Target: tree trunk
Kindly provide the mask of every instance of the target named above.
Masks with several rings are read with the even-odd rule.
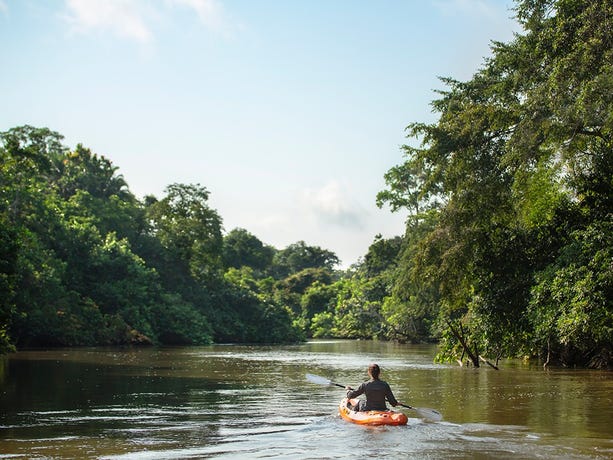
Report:
[[[480,366],[478,353],[474,353],[469,347],[463,334],[463,330],[460,324],[460,331],[457,331],[452,325],[451,321],[446,321],[452,333],[460,343],[463,349],[468,356],[474,367],[478,368]]]
[[[543,365],[543,368],[546,369],[550,361],[550,338],[548,338],[547,343],[547,355],[546,360]]]

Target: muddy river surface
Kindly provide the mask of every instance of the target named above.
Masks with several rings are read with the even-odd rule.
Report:
[[[291,346],[255,346],[217,345],[205,347],[128,349],[95,348],[21,352],[0,358],[0,458],[33,459],[74,458],[133,459],[263,458],[298,459],[331,459],[377,457],[427,459],[613,459],[613,372],[552,368],[548,370],[514,361],[501,362],[501,371],[434,364],[435,347],[359,341],[315,341]],[[377,362],[399,401],[413,406],[437,409],[445,418],[439,422],[429,422],[406,408],[409,424],[401,427],[365,427],[342,421],[336,408],[345,391],[337,386],[313,384],[304,377],[308,372],[345,385],[356,386],[365,379],[368,363]]]

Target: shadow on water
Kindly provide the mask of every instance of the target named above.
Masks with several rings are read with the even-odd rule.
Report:
[[[224,458],[289,458],[304,459],[376,457],[439,459],[498,458],[612,458],[613,446],[610,424],[613,388],[610,372],[556,370],[548,372],[511,362],[503,371],[465,369],[432,364],[435,349],[430,346],[410,346],[376,342],[316,341],[294,346],[248,346],[220,345],[192,348],[134,349],[88,349],[21,352],[0,360],[0,458],[107,458],[111,459]],[[343,394],[342,388],[310,384],[304,374],[313,373],[353,387],[365,379],[366,365],[373,360],[380,364],[398,399],[418,407],[433,407],[444,413],[445,421],[432,424],[407,411],[411,418],[407,427],[364,427],[343,422],[337,414],[337,405]]]

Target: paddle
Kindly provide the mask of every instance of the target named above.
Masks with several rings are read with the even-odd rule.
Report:
[[[398,404],[401,406],[410,409],[414,411],[422,417],[434,421],[438,421],[442,420],[442,414],[436,410],[427,408],[418,408],[408,405],[401,403]],[[307,380],[313,383],[321,385],[332,385],[337,386],[343,388],[351,388],[341,384],[333,382],[330,380],[323,377],[307,373],[306,376]]]
[[[308,380],[313,383],[323,385],[334,385],[342,388],[346,388],[353,389],[351,388],[346,386],[338,383],[335,383],[330,380],[323,377],[307,373],[306,376],[307,380]]]
[[[434,421],[439,421],[443,418],[441,413],[436,410],[428,408],[418,408],[408,405],[401,403],[398,404],[401,406],[413,410],[417,413],[422,417]]]

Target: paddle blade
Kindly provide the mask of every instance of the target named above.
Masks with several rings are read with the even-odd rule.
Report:
[[[433,409],[427,408],[412,408],[423,418],[428,419],[434,421],[438,421],[442,420],[443,417],[441,413]]]
[[[307,373],[306,376],[307,380],[313,383],[321,385],[331,385],[332,383],[331,381],[323,377]]]

